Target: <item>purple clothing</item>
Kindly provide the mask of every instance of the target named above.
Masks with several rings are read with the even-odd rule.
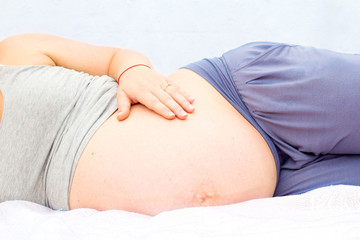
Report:
[[[360,55],[339,53],[327,50],[279,43],[257,42],[250,43],[225,53],[219,58],[205,59],[184,67],[196,72],[206,79],[260,132],[267,142],[274,156],[278,171],[278,183],[274,196],[278,196],[302,193],[319,187],[338,184],[360,185]]]

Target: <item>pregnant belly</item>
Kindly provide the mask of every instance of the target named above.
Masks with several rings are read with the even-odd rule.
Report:
[[[122,122],[118,122],[114,114],[100,127],[88,143],[78,163],[74,176],[70,194],[70,208],[88,207],[101,210],[112,209],[120,209],[153,215],[166,210],[195,206],[220,205],[244,201],[251,199],[265,197],[271,197],[274,191],[276,182],[276,169],[273,157],[268,146],[260,134],[208,83],[198,75],[188,70],[180,70],[169,76],[170,80],[185,89],[195,97],[195,112],[189,115],[187,120],[166,120],[141,105],[132,106],[130,117]]]

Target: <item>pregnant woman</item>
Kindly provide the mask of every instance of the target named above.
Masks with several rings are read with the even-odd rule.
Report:
[[[312,48],[275,43],[251,43],[230,51],[219,58],[205,59],[187,66],[166,77],[154,71],[146,57],[134,51],[107,47],[95,46],[48,35],[26,34],[7,38],[0,43],[0,174],[0,201],[20,199],[31,201],[56,209],[65,210],[86,207],[100,210],[119,209],[153,215],[166,210],[188,207],[230,204],[252,199],[301,193],[320,187],[335,184],[347,184],[360,185],[360,127],[360,109],[358,105],[360,98],[360,56]]]

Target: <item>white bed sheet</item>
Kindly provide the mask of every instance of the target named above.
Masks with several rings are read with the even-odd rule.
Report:
[[[247,239],[356,239],[360,239],[360,187],[339,185],[321,188],[301,195],[254,200],[226,206],[190,208],[165,212],[153,217],[116,210],[102,212],[90,209],[81,209],[70,211],[54,211],[33,203],[21,201],[9,201],[0,204],[0,239],[108,239],[134,239],[138,240],[153,239]]]

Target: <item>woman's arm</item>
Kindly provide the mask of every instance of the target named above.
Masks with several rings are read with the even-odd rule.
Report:
[[[152,67],[151,63],[144,55],[132,50],[109,47],[99,46],[71,40],[47,34],[22,34],[9,37],[0,42],[0,63],[7,65],[46,65],[61,66],[94,75],[107,75],[115,79],[129,67],[138,64],[144,64]],[[125,119],[129,113],[130,104],[139,102],[170,120],[175,117],[174,112],[179,118],[185,119],[187,114],[183,114],[183,109],[190,113],[194,110],[191,104],[193,100],[187,93],[180,89],[173,86],[165,88],[168,84],[165,77],[153,70],[142,66],[138,66],[128,70],[121,76],[117,98],[120,112],[119,120]]]

